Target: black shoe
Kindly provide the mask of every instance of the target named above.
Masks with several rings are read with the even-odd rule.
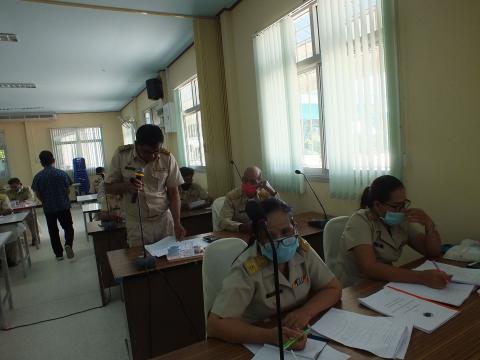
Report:
[[[74,257],[74,253],[73,250],[70,245],[65,245],[65,249],[67,256],[68,259],[70,259]]]
[[[59,261],[64,260],[64,259],[63,255],[59,256],[56,256],[56,260]]]

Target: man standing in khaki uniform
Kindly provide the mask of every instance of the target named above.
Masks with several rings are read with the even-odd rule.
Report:
[[[141,213],[143,233],[145,243],[153,243],[168,235],[175,235],[178,240],[182,240],[185,235],[185,231],[180,222],[180,210],[181,204],[177,187],[183,183],[175,158],[167,151],[162,148],[164,139],[162,131],[158,126],[149,124],[141,126],[137,131],[135,145],[120,146],[113,156],[105,182],[106,193],[117,194],[123,194],[124,207],[127,230],[127,238],[130,246],[141,246],[141,236],[137,200],[137,194]],[[136,179],[135,174],[137,169],[144,169],[143,181]]]
[[[35,203],[35,196],[32,189],[28,186],[24,186],[18,178],[11,178],[8,182],[10,189],[6,194],[10,201],[28,202]],[[38,225],[36,226],[35,222],[36,220],[31,211],[25,220],[28,226],[32,236],[32,245],[39,244],[41,239],[38,239],[36,230]]]
[[[225,201],[220,213],[219,225],[222,230],[229,231],[237,231],[245,233],[251,233],[251,228],[250,221],[245,211],[246,203],[251,200],[264,200],[270,197],[278,197],[278,193],[266,180],[262,180],[262,172],[258,167],[253,166],[246,169],[242,178],[242,182],[241,187],[235,189],[226,194]]]

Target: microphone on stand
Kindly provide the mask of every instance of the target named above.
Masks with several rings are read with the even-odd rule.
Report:
[[[144,169],[142,168],[137,168],[135,171],[135,179],[140,181],[143,182],[144,173]],[[131,203],[133,204],[137,202],[138,194],[138,190],[136,193],[132,194]],[[132,178],[131,181],[133,180]]]
[[[230,160],[230,162],[234,167],[238,176],[240,179],[240,181],[242,181],[242,177],[235,162],[232,160]]]
[[[137,270],[147,270],[155,268],[155,264],[156,262],[155,257],[147,253],[145,246],[143,228],[141,212],[140,203],[139,189],[134,195],[136,195],[135,198],[137,205],[139,221],[140,230],[140,234],[143,252],[143,256],[137,257],[135,260],[135,266]],[[137,169],[136,174],[136,178],[142,182],[144,176],[143,169]],[[132,202],[134,198],[132,195]]]
[[[309,221],[308,222],[309,225],[315,227],[322,229],[323,229],[328,221],[328,219],[327,214],[323,205],[318,196],[314,190],[306,175],[301,171],[297,169],[296,171],[295,169],[295,174],[300,175],[302,175],[309,186],[317,201],[321,207],[324,214],[324,219],[313,219]]]
[[[267,237],[272,248],[274,275],[276,306],[277,325],[278,331],[278,347],[280,356],[280,360],[284,360],[283,338],[282,325],[282,316],[280,298],[279,277],[278,262],[276,248],[273,240],[266,226],[266,216],[264,211],[261,207],[259,203],[254,201],[247,202],[245,210],[247,214],[252,221],[257,223],[262,231],[264,231]]]

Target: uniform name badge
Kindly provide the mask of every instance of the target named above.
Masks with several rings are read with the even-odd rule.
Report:
[[[308,277],[306,274],[294,280],[292,284],[292,288],[296,288],[301,285],[307,282],[308,282]]]

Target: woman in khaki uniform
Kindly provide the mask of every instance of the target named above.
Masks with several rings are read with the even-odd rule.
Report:
[[[288,313],[283,320],[284,341],[290,338],[298,337],[304,327],[318,314],[334,305],[341,298],[341,287],[339,282],[317,254],[304,239],[297,235],[289,206],[275,197],[259,202],[266,216],[267,229],[276,244],[279,267],[280,294],[282,311]],[[275,290],[271,246],[265,234],[259,230],[258,223],[252,218],[252,226],[256,240],[236,259],[229,273],[224,280],[222,289],[216,298],[208,318],[208,335],[233,343],[264,343],[277,344],[277,328],[269,329],[256,326],[255,323],[276,315]],[[306,337],[296,345],[300,348],[305,347]]]
[[[450,276],[441,271],[434,270],[416,271],[397,267],[391,264],[399,259],[404,245],[407,244],[426,257],[433,258],[440,256],[441,239],[433,221],[423,210],[409,208],[410,202],[406,197],[406,191],[401,181],[391,175],[385,175],[374,180],[371,185],[364,190],[361,202],[361,208],[352,215],[347,223],[341,239],[334,273],[338,276],[344,287],[352,285],[364,278],[371,278],[381,280],[423,284],[433,288],[444,288],[450,280]]]

